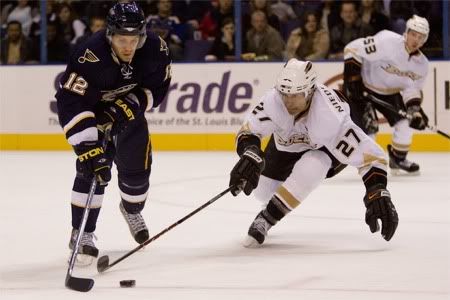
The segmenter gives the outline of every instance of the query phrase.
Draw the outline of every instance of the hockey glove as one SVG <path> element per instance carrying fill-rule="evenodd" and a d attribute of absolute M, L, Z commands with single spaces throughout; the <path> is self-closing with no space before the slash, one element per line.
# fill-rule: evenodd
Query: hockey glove
<path fill-rule="evenodd" d="M 111 135 L 116 135 L 122 132 L 129 126 L 131 122 L 135 121 L 137 117 L 141 112 L 139 101 L 134 94 L 130 93 L 125 97 L 121 99 L 115 99 L 112 103 L 105 106 L 101 111 L 96 114 L 97 122 L 100 127 L 104 128 L 112 124 Z"/>
<path fill-rule="evenodd" d="M 75 153 L 78 155 L 77 165 L 77 169 L 83 175 L 81 176 L 90 181 L 95 175 L 100 185 L 107 185 L 111 178 L 111 168 L 110 164 L 107 159 L 101 144 L 99 141 L 86 141 L 74 146 Z"/>
<path fill-rule="evenodd" d="M 428 123 L 428 118 L 421 107 L 417 104 L 413 104 L 409 105 L 407 103 L 407 113 L 409 121 L 410 127 L 419 130 L 423 130 L 427 127 Z"/>
<path fill-rule="evenodd" d="M 382 228 L 381 233 L 383 237 L 386 241 L 390 240 L 394 234 L 398 225 L 398 216 L 395 207 L 391 201 L 390 194 L 382 185 L 376 185 L 367 191 L 364 200 L 365 205 L 367 209 L 366 210 L 365 221 L 370 228 L 370 231 L 373 233 L 379 231 L 380 227 L 378 221 L 379 218 L 382 224 Z"/>
<path fill-rule="evenodd" d="M 265 164 L 262 151 L 256 146 L 249 146 L 245 150 L 237 164 L 233 168 L 230 175 L 230 181 L 229 186 L 232 187 L 231 193 L 236 197 L 242 189 L 246 195 L 250 195 L 253 190 L 257 187 L 260 175 L 264 168 Z"/>

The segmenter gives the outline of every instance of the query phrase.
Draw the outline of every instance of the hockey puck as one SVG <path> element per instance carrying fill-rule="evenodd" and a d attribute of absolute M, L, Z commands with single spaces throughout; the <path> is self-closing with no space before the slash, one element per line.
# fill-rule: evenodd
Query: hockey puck
<path fill-rule="evenodd" d="M 135 280 L 123 280 L 121 281 L 120 282 L 120 287 L 124 288 L 128 288 L 133 287 L 135 286 L 136 282 Z"/>

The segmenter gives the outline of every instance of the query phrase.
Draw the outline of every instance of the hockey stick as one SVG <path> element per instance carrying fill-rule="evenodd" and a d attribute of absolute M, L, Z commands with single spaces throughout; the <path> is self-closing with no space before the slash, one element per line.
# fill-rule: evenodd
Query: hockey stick
<path fill-rule="evenodd" d="M 363 94 L 368 98 L 366 99 L 368 99 L 374 103 L 380 105 L 394 113 L 409 120 L 412 117 L 405 112 L 406 111 L 401 110 L 397 110 L 394 106 L 387 103 L 370 94 L 366 93 Z M 450 139 L 450 136 L 444 132 L 440 130 L 439 130 L 433 126 L 427 124 L 426 127 L 430 130 L 439 134 L 447 138 L 448 139 Z"/>
<path fill-rule="evenodd" d="M 76 277 L 72 276 L 74 266 L 79 249 L 81 238 L 85 228 L 87 221 L 89 213 L 92 200 L 98 183 L 95 175 L 91 183 L 85 207 L 83 213 L 79 230 L 77 236 L 74 248 L 70 260 L 69 265 L 66 276 L 65 282 L 65 286 L 70 289 L 82 292 L 87 292 L 92 289 L 94 284 L 94 280 L 89 278 L 84 278 Z M 106 128 L 102 144 L 103 149 L 105 150 L 109 139 L 110 132 L 110 128 Z"/>
<path fill-rule="evenodd" d="M 97 262 L 97 270 L 101 273 L 109 269 L 120 262 L 133 254 L 152 242 L 157 239 L 164 234 L 191 217 L 211 204 L 229 192 L 232 188 L 231 186 L 211 199 L 207 202 L 196 209 L 187 215 L 171 225 L 160 232 L 154 236 L 138 246 L 121 257 L 109 264 L 109 256 L 105 255 L 99 258 Z"/>

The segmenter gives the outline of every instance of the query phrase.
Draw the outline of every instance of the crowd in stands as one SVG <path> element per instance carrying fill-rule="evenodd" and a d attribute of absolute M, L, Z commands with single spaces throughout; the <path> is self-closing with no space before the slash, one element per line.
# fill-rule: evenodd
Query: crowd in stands
<path fill-rule="evenodd" d="M 339 60 L 343 58 L 343 48 L 349 42 L 357 38 L 373 35 L 382 30 L 387 29 L 403 34 L 406 24 L 406 20 L 414 14 L 428 18 L 431 29 L 430 36 L 423 50 L 428 57 L 442 57 L 442 13 L 443 1 L 391 0 L 363 0 L 359 1 L 317 0 L 302 1 L 294 0 L 241 0 L 241 32 L 237 32 L 234 15 L 234 6 L 236 2 L 232 0 L 193 0 L 189 1 L 175 0 L 147 0 L 138 2 L 146 14 L 148 29 L 156 33 L 167 42 L 174 61 L 281 61 L 294 57 L 304 60 Z M 105 17 L 113 1 L 90 1 L 74 0 L 70 1 L 46 0 L 47 34 L 47 63 L 52 64 L 64 64 L 75 46 L 82 43 L 94 33 L 107 27 Z M 40 62 L 41 17 L 39 1 L 17 0 L 11 1 L 1 0 L 0 31 L 0 64 L 31 64 Z M 240 34 L 242 43 L 241 56 L 235 57 L 235 34 Z"/>

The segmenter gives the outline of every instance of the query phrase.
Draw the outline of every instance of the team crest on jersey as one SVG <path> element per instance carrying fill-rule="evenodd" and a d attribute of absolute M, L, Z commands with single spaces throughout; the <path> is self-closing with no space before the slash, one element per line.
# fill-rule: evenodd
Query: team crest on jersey
<path fill-rule="evenodd" d="M 299 133 L 301 134 L 295 134 L 291 136 L 290 136 L 288 140 L 285 140 L 278 135 L 276 136 L 276 140 L 279 145 L 285 146 L 289 146 L 295 144 L 310 144 L 310 139 L 308 135 L 303 133 Z"/>
<path fill-rule="evenodd" d="M 403 77 L 408 77 L 412 80 L 415 81 L 420 79 L 424 76 L 422 76 L 411 71 L 402 71 L 396 67 L 390 64 L 386 65 L 388 66 L 382 66 L 381 68 L 388 73 L 396 75 Z"/>
<path fill-rule="evenodd" d="M 102 101 L 106 101 L 107 102 L 112 101 L 121 96 L 126 94 L 134 88 L 138 84 L 132 84 L 124 86 L 123 86 L 117 89 L 108 91 L 101 91 L 102 95 Z"/>
<path fill-rule="evenodd" d="M 86 49 L 84 55 L 79 57 L 78 60 L 78 62 L 82 64 L 86 62 L 86 61 L 89 62 L 93 63 L 98 62 L 100 61 L 96 55 L 89 49 Z"/>

